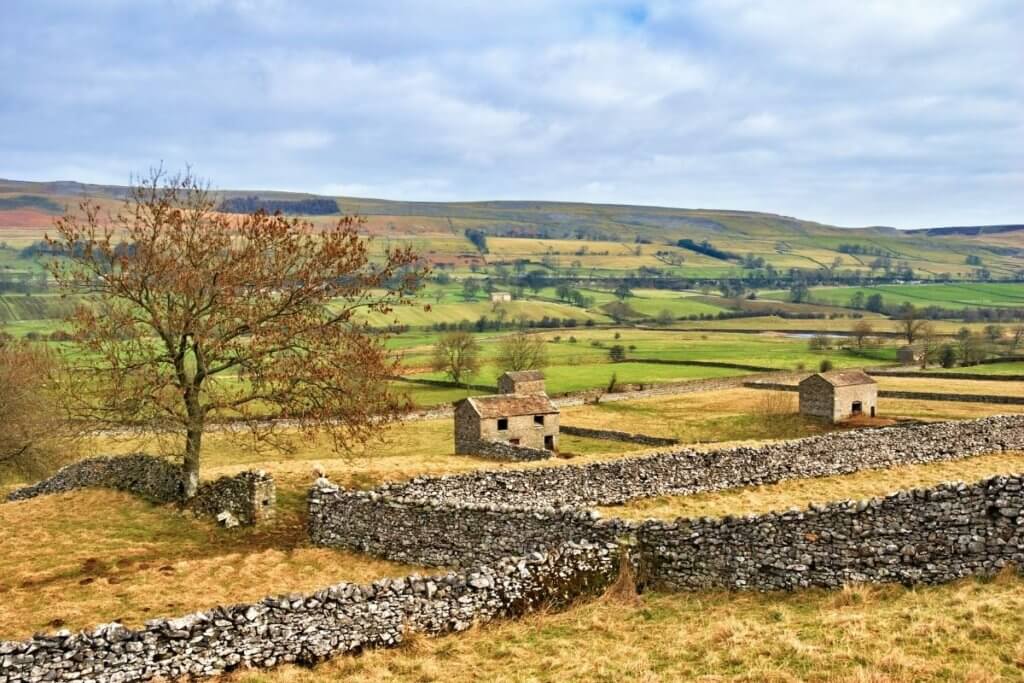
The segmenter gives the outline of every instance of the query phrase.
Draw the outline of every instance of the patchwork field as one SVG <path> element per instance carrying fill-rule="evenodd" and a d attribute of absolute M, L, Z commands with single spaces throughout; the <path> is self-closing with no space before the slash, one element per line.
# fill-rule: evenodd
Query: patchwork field
<path fill-rule="evenodd" d="M 879 285 L 871 287 L 816 287 L 811 289 L 811 297 L 815 301 L 848 308 L 854 296 L 860 293 L 865 299 L 874 294 L 880 294 L 887 305 L 896 306 L 909 302 L 919 307 L 935 306 L 948 309 L 960 309 L 972 307 L 1024 307 L 1024 283 L 1009 283 L 988 282 L 982 283 L 924 284 L 902 285 Z M 789 294 L 785 292 L 764 292 L 762 297 L 777 300 L 786 300 Z"/>

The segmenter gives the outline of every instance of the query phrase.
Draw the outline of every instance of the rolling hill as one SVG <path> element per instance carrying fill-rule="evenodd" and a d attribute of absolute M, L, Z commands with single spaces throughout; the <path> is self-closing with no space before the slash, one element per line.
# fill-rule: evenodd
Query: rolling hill
<path fill-rule="evenodd" d="M 744 272 L 742 259 L 759 259 L 778 270 L 836 268 L 868 272 L 885 264 L 911 268 L 916 278 L 970 279 L 983 267 L 993 279 L 1015 278 L 1024 267 L 1024 225 L 936 228 L 902 231 L 884 227 L 843 228 L 786 216 L 756 212 L 560 202 L 506 201 L 462 202 L 411 202 L 349 197 L 323 197 L 311 194 L 239 190 L 219 192 L 224 206 L 251 206 L 255 199 L 275 208 L 318 206 L 310 220 L 323 226 L 337 219 L 323 208 L 336 201 L 340 212 L 357 214 L 367 219 L 363 230 L 391 241 L 410 240 L 431 260 L 457 269 L 490 263 L 522 260 L 552 268 L 571 267 L 597 275 L 653 267 L 679 276 L 736 277 Z M 74 182 L 33 182 L 0 179 L 0 240 L 17 247 L 38 238 L 66 206 L 73 206 L 85 196 L 114 207 L 125 194 L 125 187 L 81 184 Z M 488 252 L 482 253 L 465 236 L 466 230 L 480 230 L 488 236 Z M 711 250 L 694 249 L 692 245 L 707 242 Z"/>

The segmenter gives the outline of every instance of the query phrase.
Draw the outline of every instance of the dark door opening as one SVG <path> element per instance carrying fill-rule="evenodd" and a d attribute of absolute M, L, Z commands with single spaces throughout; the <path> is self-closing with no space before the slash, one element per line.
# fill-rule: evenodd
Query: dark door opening
<path fill-rule="evenodd" d="M 544 446 L 546 450 L 553 451 L 555 450 L 554 443 L 554 439 L 553 435 L 546 435 L 544 438 Z"/>
<path fill-rule="evenodd" d="M 872 406 L 870 409 L 870 415 L 872 418 L 875 417 L 876 410 L 875 406 Z"/>
<path fill-rule="evenodd" d="M 518 438 L 514 438 L 509 440 L 509 443 L 513 445 L 519 445 L 520 443 L 520 439 Z"/>
<path fill-rule="evenodd" d="M 862 402 L 858 401 L 854 401 L 852 405 L 852 414 L 856 415 L 863 413 Z"/>

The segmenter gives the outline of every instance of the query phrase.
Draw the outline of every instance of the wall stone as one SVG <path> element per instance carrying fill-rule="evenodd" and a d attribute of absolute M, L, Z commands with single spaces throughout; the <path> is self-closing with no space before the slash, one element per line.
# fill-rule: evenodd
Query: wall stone
<path fill-rule="evenodd" d="M 497 441 L 480 440 L 474 443 L 469 449 L 471 453 L 482 457 L 496 460 L 516 462 L 535 461 L 550 459 L 554 455 L 552 451 Z"/>
<path fill-rule="evenodd" d="M 983 419 L 845 431 L 754 447 L 738 447 L 701 452 L 680 449 L 586 464 L 512 470 L 483 470 L 457 475 L 412 478 L 409 482 L 386 484 L 374 491 L 400 500 L 442 500 L 454 503 L 503 505 L 526 509 L 560 506 L 579 507 L 616 504 L 639 498 L 669 495 L 680 495 L 745 486 L 768 484 L 789 479 L 847 474 L 863 470 L 955 459 L 1005 450 L 1024 450 L 1024 416 L 996 416 Z"/>
<path fill-rule="evenodd" d="M 13 502 L 56 493 L 61 493 L 83 488 L 107 488 L 132 493 L 157 504 L 181 504 L 199 514 L 213 516 L 226 512 L 240 524 L 254 524 L 272 515 L 276 500 L 275 483 L 269 475 L 261 471 L 246 471 L 234 476 L 201 483 L 196 496 L 188 502 L 183 500 L 184 476 L 181 467 L 167 460 L 142 454 L 128 456 L 91 458 L 67 465 L 51 477 L 36 484 L 8 493 L 7 500 Z"/>
<path fill-rule="evenodd" d="M 519 509 L 503 504 L 477 504 L 438 499 L 424 500 L 392 496 L 373 491 L 353 491 L 342 489 L 321 478 L 310 492 L 308 521 L 311 540 L 318 545 L 344 548 L 397 561 L 432 566 L 464 566 L 556 546 L 564 542 L 593 536 L 593 521 L 599 518 L 595 512 L 568 508 Z"/>
<path fill-rule="evenodd" d="M 797 510 L 738 518 L 708 519 L 680 519 L 670 523 L 649 521 L 636 528 L 644 575 L 654 583 L 669 589 L 729 588 L 733 589 L 788 590 L 810 587 L 837 587 L 854 582 L 940 583 L 975 574 L 993 574 L 1009 563 L 1024 567 L 1024 516 L 1024 480 L 1019 476 L 1000 476 L 970 485 L 955 483 L 924 489 L 904 491 L 868 501 L 847 501 Z"/>
<path fill-rule="evenodd" d="M 560 429 L 562 433 L 577 436 L 598 439 L 620 441 L 652 446 L 667 446 L 679 444 L 677 439 L 636 433 L 632 433 L 614 430 L 597 429 L 566 425 L 561 425 Z"/>
<path fill-rule="evenodd" d="M 562 605 L 579 596 L 599 592 L 617 576 L 618 557 L 614 546 L 572 542 L 549 552 L 540 552 L 438 576 L 413 575 L 397 579 L 382 579 L 367 585 L 343 583 L 306 595 L 273 596 L 256 603 L 221 607 L 175 619 L 150 621 L 144 629 L 132 630 L 111 623 L 77 635 L 64 631 L 19 642 L 0 642 L 0 683 L 40 683 L 44 681 L 91 681 L 109 683 L 157 679 L 174 680 L 212 676 L 244 666 L 268 667 L 287 662 L 311 664 L 334 655 L 399 644 L 408 633 L 440 634 L 464 630 L 475 624 L 520 614 L 538 606 Z"/>

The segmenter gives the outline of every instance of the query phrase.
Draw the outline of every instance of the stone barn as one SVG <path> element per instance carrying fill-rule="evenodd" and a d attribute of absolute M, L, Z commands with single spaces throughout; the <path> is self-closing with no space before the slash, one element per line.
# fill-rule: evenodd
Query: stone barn
<path fill-rule="evenodd" d="M 457 402 L 455 408 L 455 454 L 474 454 L 478 441 L 502 442 L 530 448 L 557 451 L 559 430 L 559 411 L 545 394 L 518 395 L 514 394 L 470 397 Z"/>
<path fill-rule="evenodd" d="M 906 345 L 897 350 L 897 357 L 900 365 L 907 366 L 914 365 L 919 362 L 920 357 L 916 349 L 912 346 Z"/>
<path fill-rule="evenodd" d="M 877 382 L 861 370 L 850 370 L 819 373 L 810 376 L 799 382 L 799 408 L 802 415 L 826 419 L 833 423 L 860 415 L 875 416 L 877 407 Z"/>
<path fill-rule="evenodd" d="M 490 300 L 494 303 L 512 302 L 512 294 L 508 292 L 492 292 L 490 296 Z"/>
<path fill-rule="evenodd" d="M 511 371 L 503 373 L 497 380 L 498 394 L 546 394 L 545 385 L 545 379 L 543 373 L 537 370 L 530 370 L 526 371 Z"/>

